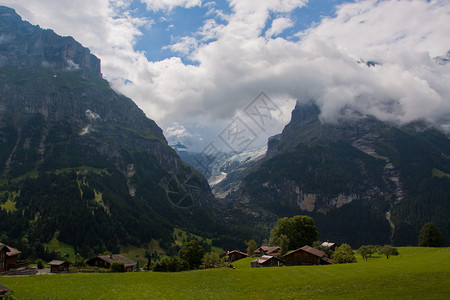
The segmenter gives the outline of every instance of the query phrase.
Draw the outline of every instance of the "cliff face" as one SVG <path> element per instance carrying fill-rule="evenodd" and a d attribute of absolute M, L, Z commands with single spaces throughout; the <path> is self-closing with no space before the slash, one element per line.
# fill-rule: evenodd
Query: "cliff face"
<path fill-rule="evenodd" d="M 239 190 L 225 199 L 232 203 L 229 209 L 229 217 L 233 220 L 233 215 L 247 215 L 246 222 L 257 228 L 266 226 L 258 220 L 263 219 L 265 224 L 274 222 L 277 218 L 297 214 L 308 214 L 315 218 L 323 239 L 337 240 L 350 243 L 355 246 L 371 243 L 394 243 L 398 245 L 412 245 L 416 243 L 419 230 L 423 223 L 433 220 L 450 237 L 450 225 L 440 212 L 450 213 L 450 208 L 445 199 L 450 183 L 450 141 L 445 135 L 419 122 L 400 127 L 385 123 L 372 117 L 352 112 L 351 117 L 339 120 L 334 124 L 322 124 L 319 119 L 320 109 L 312 103 L 298 104 L 293 112 L 291 121 L 280 134 L 269 139 L 266 157 L 262 161 L 246 170 Z M 435 189 L 431 198 L 429 189 L 432 185 Z"/>
<path fill-rule="evenodd" d="M 0 44 L 2 51 L 9 54 L 0 56 L 0 66 L 6 65 L 13 66 L 23 70 L 30 70 L 30 67 L 35 67 L 40 65 L 57 70 L 72 70 L 81 69 L 86 72 L 101 76 L 100 69 L 100 60 L 90 53 L 89 49 L 82 46 L 71 37 L 60 37 L 51 30 L 43 30 L 37 26 L 33 26 L 27 22 L 22 21 L 21 17 L 15 13 L 13 9 L 2 6 L 0 8 Z"/>
<path fill-rule="evenodd" d="M 8 238 L 15 239 L 26 235 L 31 236 L 31 227 L 40 226 L 46 229 L 32 238 L 44 243 L 57 234 L 64 241 L 75 246 L 82 253 L 101 252 L 107 249 L 116 250 L 119 244 L 132 243 L 137 245 L 152 239 L 159 240 L 165 248 L 169 248 L 174 227 L 207 235 L 214 222 L 205 212 L 213 197 L 205 178 L 188 165 L 182 162 L 174 150 L 168 146 L 161 129 L 138 108 L 133 101 L 113 91 L 108 82 L 102 79 L 99 60 L 71 37 L 60 37 L 50 30 L 43 30 L 24 21 L 11 9 L 0 6 L 0 202 L 2 206 L 0 219 L 10 219 L 0 231 L 8 236 L 8 226 L 14 226 L 13 218 L 19 218 L 26 226 Z M 12 203 L 12 217 L 6 214 L 5 202 Z M 93 238 L 84 241 L 87 226 Z M 71 192 L 61 192 L 67 188 Z"/>

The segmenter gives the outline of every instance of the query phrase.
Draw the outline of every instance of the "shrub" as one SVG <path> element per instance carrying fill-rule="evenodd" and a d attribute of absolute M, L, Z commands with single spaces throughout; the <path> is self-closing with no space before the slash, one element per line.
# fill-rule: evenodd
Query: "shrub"
<path fill-rule="evenodd" d="M 123 262 L 113 262 L 110 267 L 110 270 L 113 272 L 125 272 L 125 267 Z"/>
<path fill-rule="evenodd" d="M 344 243 L 340 247 L 336 248 L 336 249 L 332 256 L 333 262 L 334 263 L 340 264 L 345 263 L 352 263 L 356 262 L 356 256 L 355 258 L 354 252 L 349 245 Z"/>

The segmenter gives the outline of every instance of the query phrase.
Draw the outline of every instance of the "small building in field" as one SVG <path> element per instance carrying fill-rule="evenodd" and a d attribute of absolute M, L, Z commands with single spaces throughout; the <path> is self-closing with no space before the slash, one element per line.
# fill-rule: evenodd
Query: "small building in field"
<path fill-rule="evenodd" d="M 282 258 L 286 263 L 286 264 L 291 266 L 298 265 L 312 265 L 329 264 L 333 263 L 331 259 L 326 258 L 325 252 L 314 248 L 307 245 L 302 247 L 282 256 Z"/>
<path fill-rule="evenodd" d="M 328 242 L 324 242 L 320 245 L 323 247 L 329 248 L 330 249 L 334 251 L 335 251 L 336 247 L 340 246 L 336 243 L 329 242 L 327 241 Z"/>
<path fill-rule="evenodd" d="M 109 254 L 111 255 L 106 255 L 98 256 L 86 262 L 89 266 L 104 268 L 108 269 L 110 268 L 112 263 L 115 262 L 122 262 L 124 263 L 125 271 L 128 272 L 132 272 L 136 266 L 138 264 L 137 263 L 119 254 Z"/>
<path fill-rule="evenodd" d="M 0 298 L 6 297 L 11 295 L 15 293 L 10 289 L 0 284 Z"/>
<path fill-rule="evenodd" d="M 260 257 L 264 255 L 274 256 L 278 256 L 279 255 L 280 247 L 278 246 L 272 246 L 274 247 L 268 246 L 262 246 L 260 247 L 254 251 L 254 255 Z"/>
<path fill-rule="evenodd" d="M 261 267 L 269 267 L 282 266 L 285 264 L 284 261 L 274 256 L 272 256 L 264 255 L 252 261 L 251 262 L 251 266 L 252 268 Z"/>
<path fill-rule="evenodd" d="M 227 252 L 228 259 L 227 260 L 228 262 L 232 262 L 248 257 L 248 254 L 241 252 L 237 250 L 232 250 L 234 251 Z"/>
<path fill-rule="evenodd" d="M 54 260 L 48 263 L 50 265 L 51 269 L 51 273 L 69 272 L 69 270 L 70 262 L 57 260 Z"/>
<path fill-rule="evenodd" d="M 16 269 L 22 266 L 16 262 L 18 260 L 21 253 L 21 251 L 6 245 L 2 243 L 0 243 L 0 273 L 9 271 L 11 269 Z"/>

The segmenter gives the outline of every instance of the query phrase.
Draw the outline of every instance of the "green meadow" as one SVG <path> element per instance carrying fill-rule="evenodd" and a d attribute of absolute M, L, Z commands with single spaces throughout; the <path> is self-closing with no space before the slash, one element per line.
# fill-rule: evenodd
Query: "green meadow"
<path fill-rule="evenodd" d="M 449 299 L 450 291 L 450 248 L 421 248 L 407 247 L 398 249 L 401 255 L 387 259 L 379 255 L 366 261 L 359 258 L 357 263 L 340 265 L 279 267 L 252 269 L 250 265 L 251 257 L 234 263 L 235 269 L 227 268 L 191 271 L 176 273 L 158 273 L 154 272 L 89 274 L 85 273 L 20 277 L 0 277 L 0 283 L 14 290 L 16 299 L 250 299 L 297 299 L 302 298 L 379 299 Z"/>

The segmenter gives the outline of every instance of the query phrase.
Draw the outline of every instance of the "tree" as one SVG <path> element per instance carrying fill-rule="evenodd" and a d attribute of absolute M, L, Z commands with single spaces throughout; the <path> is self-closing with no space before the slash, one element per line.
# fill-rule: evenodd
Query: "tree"
<path fill-rule="evenodd" d="M 420 232 L 418 241 L 418 245 L 424 247 L 442 247 L 445 243 L 445 239 L 438 227 L 432 222 L 427 222 L 429 223 L 424 224 Z"/>
<path fill-rule="evenodd" d="M 397 248 L 387 245 L 386 245 L 379 249 L 378 253 L 382 255 L 386 255 L 387 260 L 390 256 L 395 256 L 399 255 Z"/>
<path fill-rule="evenodd" d="M 115 261 L 111 263 L 110 270 L 113 272 L 125 272 L 125 267 L 123 262 Z"/>
<path fill-rule="evenodd" d="M 180 249 L 179 254 L 181 260 L 185 260 L 189 265 L 190 269 L 194 269 L 199 267 L 202 261 L 203 256 L 204 254 L 204 250 L 202 246 L 200 246 L 196 240 L 192 240 L 184 244 L 184 246 Z"/>
<path fill-rule="evenodd" d="M 345 263 L 352 263 L 356 262 L 356 257 L 354 256 L 354 252 L 349 245 L 344 243 L 340 247 L 336 248 L 336 249 L 332 256 L 333 262 L 334 263 L 340 264 Z"/>
<path fill-rule="evenodd" d="M 372 256 L 376 251 L 376 247 L 372 245 L 362 245 L 357 251 L 362 257 L 364 259 L 367 261 L 368 258 Z"/>
<path fill-rule="evenodd" d="M 247 253 L 249 256 L 253 256 L 254 252 L 258 247 L 256 242 L 253 240 L 249 240 L 251 241 L 246 242 L 247 248 Z"/>
<path fill-rule="evenodd" d="M 210 253 L 205 253 L 202 261 L 206 268 L 212 267 L 220 264 L 220 259 L 219 254 L 213 251 Z"/>
<path fill-rule="evenodd" d="M 283 234 L 281 236 L 280 234 L 279 240 L 280 252 L 280 256 L 281 256 L 287 253 L 289 249 L 289 240 L 287 236 L 288 235 Z"/>
<path fill-rule="evenodd" d="M 271 234 L 271 242 L 276 245 L 280 245 L 280 239 L 281 235 L 286 235 L 289 241 L 289 249 L 296 249 L 301 247 L 305 245 L 310 245 L 318 238 L 319 234 L 317 227 L 315 226 L 314 219 L 308 216 L 297 215 L 291 218 L 286 217 L 279 219 L 276 226 L 272 229 Z"/>

